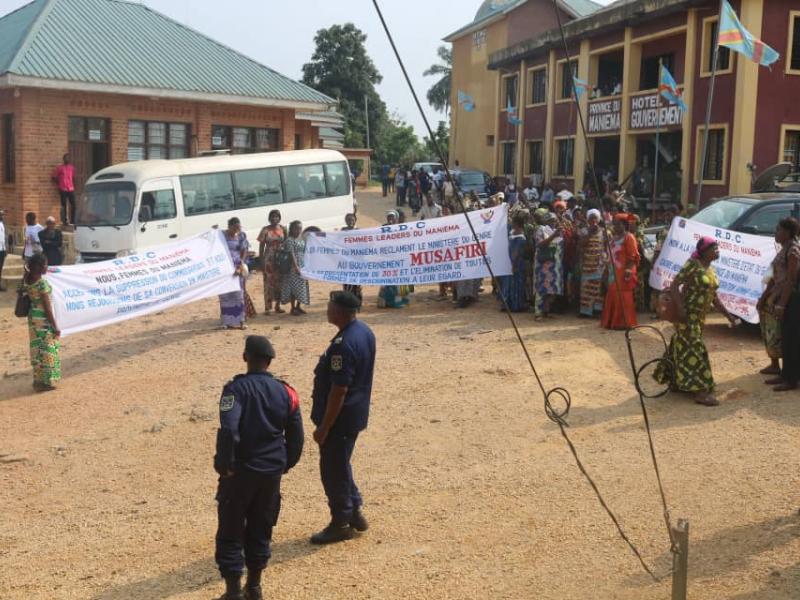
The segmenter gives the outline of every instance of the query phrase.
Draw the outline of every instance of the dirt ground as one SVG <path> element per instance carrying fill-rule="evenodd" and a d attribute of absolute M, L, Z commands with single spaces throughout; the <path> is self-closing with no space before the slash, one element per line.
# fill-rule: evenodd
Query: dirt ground
<path fill-rule="evenodd" d="M 308 446 L 300 463 L 284 480 L 282 511 L 265 580 L 267 598 L 668 599 L 670 582 L 651 583 L 618 535 L 576 467 L 557 427 L 545 418 L 540 396 L 505 317 L 488 295 L 463 312 L 436 300 L 433 288 L 419 288 L 409 309 L 378 312 L 372 288 L 361 316 L 374 330 L 380 343 L 370 425 L 358 442 L 354 464 L 372 529 L 355 541 L 318 549 L 306 540 L 328 521 L 309 416 L 312 368 L 334 332 L 324 315 L 327 286 L 311 282 L 313 304 L 307 317 L 261 316 L 250 323 L 250 332 L 268 334 L 278 350 L 274 371 L 298 387 L 303 401 Z M 25 323 L 12 315 L 13 293 L 0 296 L 0 599 L 210 599 L 223 590 L 213 560 L 216 478 L 212 468 L 219 391 L 226 380 L 242 370 L 243 333 L 217 330 L 218 306 L 215 299 L 64 339 L 63 382 L 56 392 L 37 396 L 31 392 Z M 672 516 L 690 520 L 690 599 L 776 600 L 800 597 L 800 394 L 773 395 L 756 373 L 766 358 L 755 331 L 730 330 L 716 317 L 708 327 L 708 343 L 723 405 L 707 409 L 675 395 L 648 402 Z M 573 399 L 569 431 L 584 461 L 632 540 L 659 573 L 670 568 L 669 545 L 622 333 L 603 331 L 596 322 L 565 316 L 540 324 L 521 314 L 520 328 L 548 387 L 568 387 Z M 361 197 L 364 227 L 389 205 L 373 193 Z M 637 350 L 640 362 L 658 354 L 656 342 L 646 338 Z M 261 283 L 253 279 L 249 289 L 260 307 Z"/>

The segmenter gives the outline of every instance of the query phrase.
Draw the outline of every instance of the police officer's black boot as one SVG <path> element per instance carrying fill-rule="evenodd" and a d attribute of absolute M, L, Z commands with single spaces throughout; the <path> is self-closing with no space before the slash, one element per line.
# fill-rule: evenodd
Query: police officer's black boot
<path fill-rule="evenodd" d="M 241 576 L 237 575 L 225 577 L 226 591 L 218 600 L 246 600 L 241 587 Z"/>
<path fill-rule="evenodd" d="M 369 526 L 368 522 L 360 508 L 356 508 L 353 512 L 350 522 L 352 528 L 359 532 L 364 532 L 368 530 Z"/>
<path fill-rule="evenodd" d="M 312 544 L 321 545 L 334 543 L 352 539 L 355 535 L 350 523 L 339 524 L 332 521 L 328 526 L 321 531 L 312 535 L 310 540 Z"/>
<path fill-rule="evenodd" d="M 261 580 L 262 570 L 252 570 L 248 568 L 247 579 L 244 592 L 246 600 L 263 600 L 261 585 Z"/>

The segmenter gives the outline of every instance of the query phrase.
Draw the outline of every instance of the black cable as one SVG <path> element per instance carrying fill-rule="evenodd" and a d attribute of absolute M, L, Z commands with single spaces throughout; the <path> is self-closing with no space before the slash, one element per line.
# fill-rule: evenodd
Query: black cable
<path fill-rule="evenodd" d="M 580 471 L 587 480 L 594 491 L 601 505 L 614 523 L 621 538 L 626 542 L 638 559 L 644 569 L 657 583 L 662 577 L 656 576 L 646 563 L 641 554 L 625 533 L 616 517 L 606 503 L 596 484 L 588 473 L 566 431 L 568 425 L 565 420 L 571 406 L 571 398 L 568 390 L 562 387 L 557 387 L 547 391 L 536 368 L 512 313 L 509 308 L 506 300 L 501 293 L 500 297 L 515 334 L 544 398 L 544 407 L 547 417 L 558 425 Z M 478 242 L 478 237 L 465 206 L 459 186 L 451 174 L 438 140 L 434 134 L 400 55 L 377 0 L 372 0 L 378 16 L 427 130 L 437 156 L 444 167 L 447 176 L 456 189 L 456 197 L 465 217 L 474 239 Z M 497 285 L 498 281 L 482 246 L 477 245 L 492 280 Z M 560 410 L 553 408 L 552 397 L 559 397 L 565 406 Z M 597 193 L 599 194 L 599 186 L 593 169 Z M 582 128 L 585 132 L 582 116 L 578 110 Z M 606 235 L 607 246 L 611 247 Z"/>

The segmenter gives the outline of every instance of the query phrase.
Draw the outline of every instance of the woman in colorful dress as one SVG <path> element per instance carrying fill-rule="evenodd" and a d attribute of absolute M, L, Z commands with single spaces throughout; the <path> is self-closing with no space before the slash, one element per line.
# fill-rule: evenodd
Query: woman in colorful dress
<path fill-rule="evenodd" d="M 800 377 L 800 292 L 798 288 L 800 265 L 800 246 L 797 237 L 800 232 L 800 224 L 791 217 L 780 221 L 777 227 L 775 239 L 782 247 L 772 264 L 773 276 L 759 304 L 761 312 L 761 320 L 768 352 L 773 361 L 770 367 L 760 372 L 767 374 L 776 374 L 780 376 L 765 382 L 770 385 L 775 385 L 774 391 L 789 391 L 797 388 Z M 776 373 L 772 368 L 779 365 L 776 356 L 783 359 L 783 368 Z"/>
<path fill-rule="evenodd" d="M 563 243 L 560 230 L 557 226 L 557 217 L 545 208 L 539 208 L 534 213 L 534 219 L 537 225 L 534 234 L 535 251 L 534 274 L 535 299 L 534 304 L 535 321 L 540 321 L 544 318 L 549 318 L 551 306 L 554 298 L 563 294 L 563 273 L 561 264 Z"/>
<path fill-rule="evenodd" d="M 607 329 L 627 329 L 637 326 L 637 318 L 634 297 L 634 293 L 638 284 L 637 269 L 640 259 L 637 242 L 633 234 L 628 233 L 629 215 L 625 213 L 619 213 L 614 216 L 611 246 L 613 268 L 608 270 L 608 286 L 601 318 L 601 325 Z"/>
<path fill-rule="evenodd" d="M 522 214 L 517 214 L 512 219 L 512 227 L 509 237 L 509 251 L 512 268 L 512 275 L 500 277 L 500 291 L 501 297 L 504 302 L 501 310 L 505 311 L 507 306 L 511 312 L 520 312 L 526 309 L 526 256 L 527 242 L 524 231 L 526 219 Z"/>
<path fill-rule="evenodd" d="M 291 271 L 283 277 L 282 285 L 281 302 L 291 304 L 291 315 L 296 316 L 305 315 L 306 311 L 302 308 L 301 304 L 310 305 L 310 290 L 308 281 L 302 277 L 301 270 L 304 265 L 304 256 L 306 243 L 302 233 L 302 223 L 298 221 L 292 221 L 289 227 L 289 234 L 283 245 L 283 250 L 290 254 L 292 261 Z"/>
<path fill-rule="evenodd" d="M 378 308 L 401 308 L 409 303 L 409 299 L 407 297 L 407 286 L 388 285 L 379 287 L 377 303 Z M 386 212 L 386 222 L 383 226 L 392 226 L 399 223 L 399 212 L 396 210 L 391 210 Z M 401 294 L 402 290 L 406 292 L 405 294 Z"/>
<path fill-rule="evenodd" d="M 236 216 L 228 220 L 228 226 L 224 234 L 230 255 L 235 269 L 234 276 L 238 278 L 240 289 L 236 291 L 225 294 L 219 296 L 221 319 L 223 327 L 227 329 L 246 329 L 245 283 L 246 271 L 245 261 L 249 250 L 249 243 L 245 234 L 241 229 L 241 222 Z"/>
<path fill-rule="evenodd" d="M 23 281 L 23 291 L 30 299 L 30 310 L 28 314 L 28 323 L 30 343 L 30 356 L 33 372 L 33 387 L 38 393 L 55 389 L 55 385 L 61 378 L 61 366 L 59 353 L 60 345 L 60 333 L 54 315 L 51 298 L 52 288 L 44 277 L 47 269 L 46 259 L 43 255 L 37 254 L 28 259 L 26 274 Z"/>
<path fill-rule="evenodd" d="M 345 227 L 342 228 L 342 231 L 351 231 L 356 229 L 357 218 L 354 213 L 349 213 L 345 215 Z M 344 291 L 353 293 L 359 300 L 363 300 L 362 293 L 362 286 L 358 285 L 345 284 L 343 287 Z M 397 174 L 402 172 L 400 169 Z"/>
<path fill-rule="evenodd" d="M 580 293 L 580 316 L 594 317 L 596 313 L 601 313 L 603 308 L 602 283 L 603 275 L 606 269 L 607 255 L 605 248 L 604 232 L 600 225 L 601 215 L 599 209 L 590 209 L 587 213 L 587 229 L 580 241 L 581 270 Z"/>
<path fill-rule="evenodd" d="M 670 384 L 673 391 L 693 394 L 697 403 L 706 406 L 715 406 L 720 404 L 713 394 L 715 386 L 708 353 L 702 337 L 707 314 L 713 305 L 733 323 L 736 319 L 729 314 L 717 297 L 719 283 L 716 273 L 710 265 L 719 258 L 719 249 L 714 238 L 704 237 L 697 242 L 696 250 L 672 282 L 669 293 L 680 295 L 685 313 L 684 322 L 675 324 L 675 332 L 671 339 L 666 356 L 671 364 L 660 363 L 654 373 L 655 380 L 662 384 Z"/>
<path fill-rule="evenodd" d="M 281 224 L 281 214 L 279 210 L 273 208 L 268 215 L 269 225 L 263 227 L 257 239 L 259 243 L 259 256 L 262 260 L 264 268 L 263 279 L 265 314 L 269 314 L 274 306 L 275 313 L 279 314 L 285 312 L 280 306 L 281 284 L 281 276 L 275 264 L 275 259 L 287 236 L 286 230 Z"/>

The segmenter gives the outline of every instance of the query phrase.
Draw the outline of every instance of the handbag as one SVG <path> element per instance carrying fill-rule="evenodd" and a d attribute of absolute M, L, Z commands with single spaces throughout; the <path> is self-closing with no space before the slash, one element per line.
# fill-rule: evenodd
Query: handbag
<path fill-rule="evenodd" d="M 31 309 L 31 300 L 29 295 L 24 290 L 24 285 L 21 284 L 17 290 L 17 295 L 14 313 L 16 317 L 23 318 L 28 317 Z"/>
<path fill-rule="evenodd" d="M 293 257 L 291 251 L 284 249 L 282 249 L 275 253 L 275 266 L 278 272 L 282 275 L 287 275 L 292 272 L 293 262 Z"/>
<path fill-rule="evenodd" d="M 686 318 L 682 295 L 678 292 L 668 289 L 660 294 L 658 300 L 656 307 L 656 311 L 660 319 L 676 324 L 685 322 Z"/>

